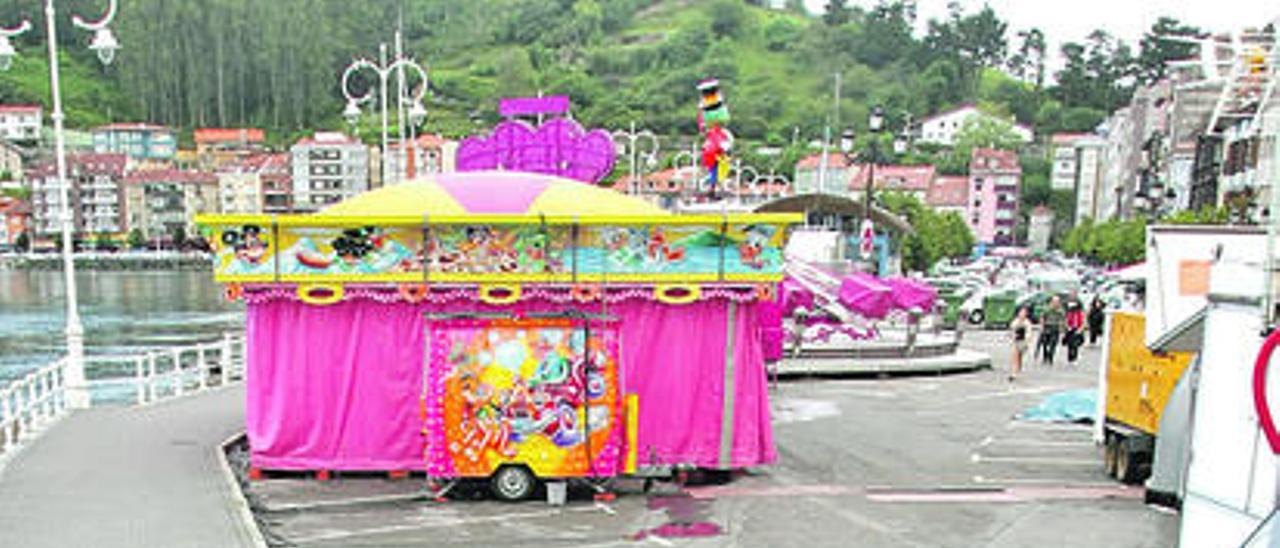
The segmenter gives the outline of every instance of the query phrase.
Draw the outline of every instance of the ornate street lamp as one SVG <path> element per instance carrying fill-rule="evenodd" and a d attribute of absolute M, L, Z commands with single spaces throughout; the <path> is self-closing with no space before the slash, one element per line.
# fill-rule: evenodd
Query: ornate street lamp
<path fill-rule="evenodd" d="M 389 62 L 387 60 L 387 44 L 380 44 L 378 62 L 362 58 L 354 61 L 345 69 L 341 81 L 342 92 L 347 101 L 343 114 L 344 118 L 354 126 L 362 115 L 361 105 L 374 101 L 373 89 L 360 93 L 352 88 L 352 77 L 361 70 L 372 71 L 379 79 L 379 103 L 381 111 L 381 133 L 382 179 L 384 185 L 388 184 L 390 179 L 387 168 L 389 151 L 388 146 L 388 81 L 394 74 L 401 74 L 405 68 L 416 72 L 422 84 L 416 93 L 412 92 L 407 96 L 398 92 L 398 105 L 413 104 L 407 120 L 415 127 L 426 117 L 426 109 L 421 105 L 428 88 L 428 75 L 426 70 L 410 57 L 398 56 Z M 402 137 L 401 144 L 403 150 L 404 142 Z"/>
<path fill-rule="evenodd" d="M 642 155 L 644 160 L 644 167 L 656 166 L 659 149 L 659 138 L 652 132 L 645 129 L 637 129 L 636 122 L 632 121 L 628 131 L 618 130 L 613 132 L 612 136 L 623 154 L 628 159 L 629 187 L 629 194 L 636 195 L 640 194 L 643 190 L 641 182 L 636 178 L 645 171 L 640 165 Z"/>
<path fill-rule="evenodd" d="M 44 5 L 50 76 L 52 109 L 50 117 L 54 125 L 56 171 L 62 205 L 61 235 L 67 307 L 66 328 L 67 356 L 63 373 L 68 407 L 83 408 L 91 405 L 84 368 L 84 330 L 78 311 L 78 297 L 75 277 L 73 240 L 72 235 L 74 219 L 66 163 L 64 120 L 60 89 L 60 76 L 57 43 L 55 0 L 45 0 Z M 108 27 L 117 13 L 117 0 L 109 0 L 105 15 L 97 21 L 88 21 L 73 15 L 72 22 L 75 27 L 95 32 L 89 48 L 96 52 L 100 61 L 105 65 L 111 63 L 120 45 Z M 31 23 L 25 19 L 15 28 L 0 28 L 0 70 L 8 70 L 17 54 L 9 40 L 32 29 Z"/>

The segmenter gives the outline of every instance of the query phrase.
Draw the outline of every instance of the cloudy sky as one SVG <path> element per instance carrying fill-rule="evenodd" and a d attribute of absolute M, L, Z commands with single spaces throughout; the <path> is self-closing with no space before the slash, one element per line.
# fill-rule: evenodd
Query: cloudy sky
<path fill-rule="evenodd" d="M 1061 42 L 1083 40 L 1093 29 L 1102 28 L 1135 46 L 1142 33 L 1152 25 L 1159 16 L 1167 15 L 1210 31 L 1229 31 L 1251 26 L 1261 26 L 1280 17 L 1280 1 L 1273 0 L 959 0 L 967 12 L 975 12 L 988 3 L 1002 19 L 1010 23 L 1010 36 L 1024 28 L 1037 27 L 1046 33 L 1051 51 L 1056 53 Z M 928 19 L 946 17 L 948 0 L 917 0 L 921 31 Z M 822 12 L 827 0 L 804 0 L 811 11 Z M 853 0 L 848 3 L 869 7 L 876 5 L 877 0 Z"/>

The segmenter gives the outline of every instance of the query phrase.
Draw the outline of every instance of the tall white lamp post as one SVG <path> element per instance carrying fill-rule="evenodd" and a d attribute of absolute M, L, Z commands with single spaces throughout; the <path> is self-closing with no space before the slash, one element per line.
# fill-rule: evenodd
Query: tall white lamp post
<path fill-rule="evenodd" d="M 394 60 L 387 61 L 387 44 L 382 44 L 379 49 L 380 53 L 378 62 L 367 59 L 357 59 L 345 69 L 341 81 L 342 93 L 348 102 L 342 114 L 352 125 L 356 124 L 362 114 L 361 105 L 374 100 L 374 93 L 372 89 L 359 93 L 351 88 L 351 78 L 362 69 L 372 71 L 379 79 L 379 101 L 381 112 L 381 132 L 382 180 L 384 185 L 389 184 L 388 163 L 388 82 L 391 77 L 402 73 L 404 69 L 410 69 L 417 73 L 422 82 L 417 91 L 412 93 L 407 97 L 399 92 L 397 85 L 398 106 L 402 107 L 406 102 L 412 103 L 408 116 L 410 124 L 415 126 L 425 120 L 426 112 L 422 102 L 428 88 L 428 78 L 426 70 L 411 58 L 398 55 Z"/>
<path fill-rule="evenodd" d="M 72 231 L 75 216 L 72 208 L 70 187 L 67 177 L 64 128 L 64 116 L 60 93 L 59 67 L 57 51 L 56 13 L 53 0 L 44 0 L 44 7 L 50 71 L 52 109 L 51 118 L 54 124 L 56 170 L 62 208 L 61 234 L 67 306 L 66 333 L 67 356 L 64 373 L 67 406 L 74 408 L 85 408 L 91 404 L 84 368 L 84 329 L 78 312 Z M 117 11 L 117 0 L 109 0 L 106 12 L 98 21 L 87 21 L 78 16 L 73 16 L 73 26 L 94 32 L 89 48 L 95 51 L 103 64 L 110 64 L 120 46 L 109 26 Z M 9 40 L 32 29 L 31 22 L 24 20 L 15 28 L 0 28 L 0 70 L 7 70 L 18 53 Z"/>
<path fill-rule="evenodd" d="M 628 159 L 630 184 L 628 189 L 630 194 L 637 195 L 641 193 L 643 189 L 638 177 L 644 170 L 640 165 L 641 157 L 644 156 L 645 167 L 651 167 L 656 165 L 659 148 L 659 140 L 653 132 L 643 129 L 637 130 L 636 124 L 633 120 L 630 124 L 629 131 L 617 130 L 611 134 Z M 642 148 L 640 143 L 648 143 Z"/>

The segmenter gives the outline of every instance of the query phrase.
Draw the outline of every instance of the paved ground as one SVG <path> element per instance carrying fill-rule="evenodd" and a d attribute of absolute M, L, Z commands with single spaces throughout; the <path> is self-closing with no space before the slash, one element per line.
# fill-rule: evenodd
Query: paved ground
<path fill-rule="evenodd" d="M 272 541 L 307 547 L 456 545 L 463 546 L 692 546 L 1049 547 L 1100 546 L 1134 548 L 1174 546 L 1178 517 L 1143 506 L 1140 490 L 1121 487 L 1105 477 L 1087 426 L 1031 424 L 1012 420 L 1012 416 L 1054 391 L 1094 385 L 1097 350 L 1085 350 L 1083 364 L 1073 369 L 1032 367 L 1012 386 L 1003 379 L 1008 360 L 1007 346 L 996 333 L 966 333 L 964 346 L 993 353 L 993 370 L 951 376 L 858 380 L 785 381 L 774 395 L 776 435 L 781 457 L 779 464 L 754 470 L 727 483 L 686 488 L 664 485 L 646 496 L 633 484 L 623 485 L 627 492 L 606 506 L 581 495 L 561 509 L 538 502 L 503 504 L 480 497 L 439 503 L 415 497 L 418 481 L 347 477 L 325 483 L 299 479 L 276 479 L 253 483 L 252 494 L 261 505 Z"/>
<path fill-rule="evenodd" d="M 243 428 L 243 385 L 239 385 L 140 408 L 101 408 L 69 415 L 17 455 L 0 474 L 0 546 L 29 548 L 52 547 L 219 547 L 251 546 L 249 532 L 241 525 L 231 484 L 224 479 L 215 451 L 220 443 Z"/>

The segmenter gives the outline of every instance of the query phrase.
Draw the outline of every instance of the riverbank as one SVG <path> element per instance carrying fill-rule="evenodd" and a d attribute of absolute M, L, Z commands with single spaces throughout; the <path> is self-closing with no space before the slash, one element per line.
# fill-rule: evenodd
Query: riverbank
<path fill-rule="evenodd" d="M 75 266 L 79 269 L 101 271 L 147 271 L 158 270 L 203 271 L 211 269 L 211 256 L 203 253 L 149 252 L 130 252 L 110 253 L 82 252 L 75 254 Z M 32 254 L 0 254 L 0 270 L 61 270 L 63 263 L 62 255 L 58 253 L 36 253 Z"/>

